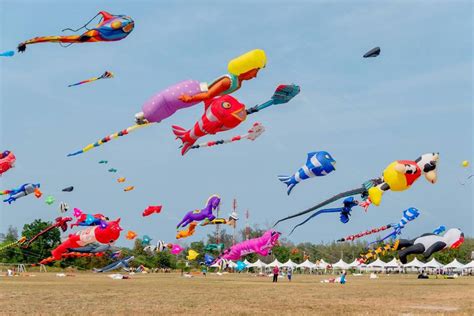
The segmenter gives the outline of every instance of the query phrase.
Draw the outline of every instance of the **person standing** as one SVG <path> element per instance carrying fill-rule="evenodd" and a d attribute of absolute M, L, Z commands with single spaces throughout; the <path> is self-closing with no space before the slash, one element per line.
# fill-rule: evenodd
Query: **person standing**
<path fill-rule="evenodd" d="M 292 269 L 290 266 L 287 270 L 287 277 L 289 281 L 290 283 L 292 279 Z"/>
<path fill-rule="evenodd" d="M 273 282 L 276 283 L 278 281 L 279 269 L 277 265 L 275 265 L 275 267 L 273 269 Z"/>

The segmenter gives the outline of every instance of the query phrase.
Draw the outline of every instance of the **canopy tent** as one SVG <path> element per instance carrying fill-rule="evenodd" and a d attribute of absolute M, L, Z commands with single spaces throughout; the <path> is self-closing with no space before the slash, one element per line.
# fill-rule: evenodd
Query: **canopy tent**
<path fill-rule="evenodd" d="M 274 261 L 268 264 L 267 263 L 267 267 L 273 267 L 278 266 L 279 268 L 282 267 L 282 263 L 277 260 L 279 259 L 275 259 Z"/>
<path fill-rule="evenodd" d="M 471 261 L 471 262 L 463 266 L 463 269 L 467 269 L 466 270 L 470 269 L 474 269 L 474 260 Z"/>
<path fill-rule="evenodd" d="M 424 266 L 421 266 L 424 268 L 428 268 L 437 269 L 445 267 L 434 258 L 433 257 L 430 261 L 422 265 Z"/>
<path fill-rule="evenodd" d="M 368 266 L 364 263 L 359 262 L 356 258 L 352 263 L 349 264 L 350 268 L 362 269 L 367 267 Z"/>
<path fill-rule="evenodd" d="M 252 267 L 257 268 L 265 268 L 267 265 L 259 259 L 257 261 L 253 263 L 249 263 L 247 266 L 248 268 Z M 245 264 L 245 261 L 244 262 Z"/>
<path fill-rule="evenodd" d="M 444 270 L 445 269 L 462 270 L 464 266 L 465 265 L 456 260 L 458 259 L 454 259 L 453 261 L 448 264 L 444 266 Z"/>
<path fill-rule="evenodd" d="M 325 259 L 320 259 L 320 260 L 316 262 L 316 268 L 321 269 L 327 269 L 327 268 L 329 264 L 325 261 L 323 260 Z"/>
<path fill-rule="evenodd" d="M 333 267 L 333 269 L 341 269 L 343 270 L 350 269 L 350 265 L 345 262 L 341 259 L 339 261 L 332 265 Z"/>
<path fill-rule="evenodd" d="M 375 261 L 367 265 L 368 268 L 384 268 L 386 266 L 386 262 L 383 261 L 379 258 L 378 257 Z"/>
<path fill-rule="evenodd" d="M 243 262 L 247 267 L 251 265 L 251 264 L 246 258 Z"/>
<path fill-rule="evenodd" d="M 316 264 L 313 263 L 308 260 L 310 259 L 308 259 L 302 263 L 297 265 L 297 268 L 307 268 L 312 269 L 317 267 Z"/>
<path fill-rule="evenodd" d="M 231 261 L 228 262 L 228 267 L 232 268 L 236 268 L 237 266 L 237 264 L 235 262 Z"/>
<path fill-rule="evenodd" d="M 412 261 L 403 265 L 406 268 L 419 268 L 423 267 L 424 263 L 420 261 L 415 257 Z"/>
<path fill-rule="evenodd" d="M 386 263 L 384 267 L 387 268 L 399 268 L 403 265 L 395 258 L 392 259 L 392 260 Z"/>
<path fill-rule="evenodd" d="M 296 268 L 297 264 L 295 263 L 290 259 L 288 261 L 282 264 L 282 267 L 291 267 L 292 269 Z"/>
<path fill-rule="evenodd" d="M 215 263 L 209 267 L 213 268 L 220 268 L 220 263 L 217 262 Z"/>

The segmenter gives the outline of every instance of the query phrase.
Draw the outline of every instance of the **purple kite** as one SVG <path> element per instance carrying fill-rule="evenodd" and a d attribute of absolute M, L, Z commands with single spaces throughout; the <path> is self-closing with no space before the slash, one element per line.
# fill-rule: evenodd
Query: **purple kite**
<path fill-rule="evenodd" d="M 199 210 L 189 211 L 177 226 L 177 229 L 186 227 L 189 224 L 194 221 L 201 221 L 207 219 L 210 221 L 214 220 L 217 217 L 213 215 L 213 211 L 217 209 L 220 205 L 221 200 L 219 196 L 215 195 L 211 195 L 207 201 L 206 205 L 203 209 Z"/>

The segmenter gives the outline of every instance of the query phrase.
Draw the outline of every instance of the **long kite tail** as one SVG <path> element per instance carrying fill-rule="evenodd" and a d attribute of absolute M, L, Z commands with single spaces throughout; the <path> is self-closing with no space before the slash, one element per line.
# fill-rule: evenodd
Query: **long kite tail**
<path fill-rule="evenodd" d="M 372 234 L 387 230 L 388 229 L 392 227 L 391 223 L 390 225 L 386 225 L 376 228 L 355 234 L 347 236 L 338 240 L 337 241 L 337 242 L 352 241 Z"/>
<path fill-rule="evenodd" d="M 32 44 L 49 42 L 58 43 L 77 43 L 81 41 L 81 35 L 73 35 L 69 36 L 50 36 L 36 37 L 23 42 L 19 44 L 17 48 L 19 52 L 23 52 L 26 50 L 26 46 Z"/>
<path fill-rule="evenodd" d="M 289 235 L 291 235 L 297 227 L 298 227 L 305 224 L 306 223 L 310 220 L 318 215 L 325 213 L 328 213 L 341 212 L 341 208 L 335 208 L 331 209 L 325 209 L 318 211 L 312 215 L 302 222 L 294 226 Z"/>
<path fill-rule="evenodd" d="M 316 210 L 320 208 L 338 200 L 342 198 L 349 197 L 355 195 L 362 194 L 366 194 L 366 188 L 367 187 L 363 186 L 362 187 L 344 192 L 338 194 L 312 207 L 303 211 L 286 217 L 277 221 L 273 226 L 274 227 L 281 222 L 290 219 L 303 215 Z"/>
<path fill-rule="evenodd" d="M 202 148 L 207 147 L 211 147 L 217 145 L 225 144 L 246 139 L 253 141 L 261 135 L 265 130 L 264 126 L 260 123 L 257 122 L 249 129 L 247 134 L 242 135 L 238 135 L 228 139 L 224 139 L 220 140 L 197 144 L 190 147 L 192 149 Z"/>
<path fill-rule="evenodd" d="M 380 254 L 383 255 L 387 252 L 390 251 L 394 251 L 398 250 L 399 243 L 399 239 L 392 243 L 388 243 L 375 249 L 371 249 L 364 253 L 360 255 L 360 256 L 358 260 L 360 263 L 364 263 L 371 259 L 377 259 Z"/>
<path fill-rule="evenodd" d="M 4 245 L 1 247 L 0 246 L 0 251 L 2 251 L 9 248 L 16 246 L 16 245 L 20 245 L 26 241 L 26 237 L 21 237 L 21 238 L 14 242 Z"/>
<path fill-rule="evenodd" d="M 123 136 L 127 135 L 137 129 L 151 125 L 152 123 L 148 123 L 144 124 L 137 125 L 139 124 L 137 124 L 120 131 L 105 137 L 97 141 L 86 146 L 80 150 L 77 151 L 69 154 L 68 153 L 67 157 L 75 156 L 86 152 L 96 147 L 98 147 L 108 142 L 113 139 Z"/>
<path fill-rule="evenodd" d="M 75 86 L 80 85 L 102 79 L 106 79 L 113 78 L 114 76 L 112 72 L 106 71 L 105 73 L 98 77 L 96 77 L 84 80 L 74 84 L 68 85 L 68 87 L 72 87 Z"/>

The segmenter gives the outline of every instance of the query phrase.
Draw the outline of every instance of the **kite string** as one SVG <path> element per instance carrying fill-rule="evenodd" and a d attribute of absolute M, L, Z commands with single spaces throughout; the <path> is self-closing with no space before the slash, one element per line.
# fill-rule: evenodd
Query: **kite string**
<path fill-rule="evenodd" d="M 88 30 L 89 30 L 91 29 L 87 28 L 88 24 L 90 24 L 96 17 L 100 15 L 100 13 L 98 13 L 85 24 L 81 27 L 75 30 L 74 30 L 70 28 L 66 28 L 61 31 L 63 32 L 67 30 L 74 32 L 76 32 L 84 28 Z"/>

